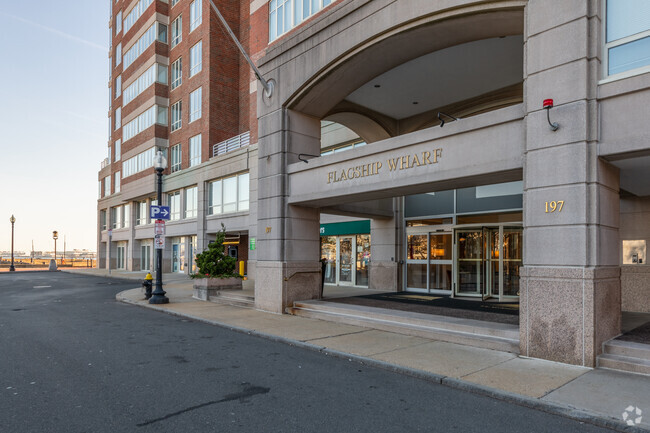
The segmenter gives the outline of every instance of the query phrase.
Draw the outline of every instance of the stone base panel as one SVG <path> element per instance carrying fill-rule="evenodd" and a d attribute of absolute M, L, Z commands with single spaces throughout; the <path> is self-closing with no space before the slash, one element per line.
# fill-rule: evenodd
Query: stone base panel
<path fill-rule="evenodd" d="M 320 262 L 292 262 L 264 261 L 258 260 L 256 266 L 255 293 L 255 308 L 262 310 L 282 314 L 288 306 L 292 306 L 295 301 L 317 299 L 321 298 L 321 267 Z"/>
<path fill-rule="evenodd" d="M 596 357 L 602 352 L 602 343 L 620 334 L 621 320 L 620 267 L 585 268 L 573 267 L 522 267 L 521 272 L 520 313 L 520 344 L 521 353 L 526 356 L 591 367 L 595 367 Z"/>

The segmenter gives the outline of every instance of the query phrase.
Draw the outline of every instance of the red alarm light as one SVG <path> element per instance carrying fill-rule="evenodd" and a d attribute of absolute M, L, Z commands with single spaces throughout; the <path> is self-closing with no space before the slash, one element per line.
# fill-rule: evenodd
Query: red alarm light
<path fill-rule="evenodd" d="M 545 99 L 543 102 L 543 107 L 544 109 L 548 109 L 553 108 L 553 103 L 554 105 L 553 99 Z"/>

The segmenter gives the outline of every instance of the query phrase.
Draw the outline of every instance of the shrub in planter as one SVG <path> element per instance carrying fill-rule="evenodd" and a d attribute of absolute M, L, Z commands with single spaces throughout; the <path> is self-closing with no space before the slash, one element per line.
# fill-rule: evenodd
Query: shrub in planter
<path fill-rule="evenodd" d="M 194 289 L 194 297 L 203 300 L 207 300 L 221 290 L 236 290 L 242 288 L 242 276 L 236 273 L 236 259 L 226 254 L 223 243 L 225 239 L 226 231 L 225 227 L 222 223 L 222 229 L 217 233 L 215 241 L 210 244 L 206 250 L 196 256 L 196 263 L 199 271 L 191 276 L 195 280 L 193 285 Z"/>

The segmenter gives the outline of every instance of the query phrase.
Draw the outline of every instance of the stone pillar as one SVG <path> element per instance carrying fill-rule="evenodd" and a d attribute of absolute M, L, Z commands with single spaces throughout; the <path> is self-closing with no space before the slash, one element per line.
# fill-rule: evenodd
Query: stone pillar
<path fill-rule="evenodd" d="M 597 148 L 598 107 L 596 96 L 601 47 L 593 34 L 601 31 L 597 1 L 577 2 L 531 0 L 526 8 L 525 61 L 525 96 L 527 140 L 524 161 L 524 255 L 521 276 L 520 342 L 522 355 L 593 367 L 603 341 L 616 336 L 620 329 L 620 277 L 618 236 L 619 214 L 618 170 L 598 159 Z M 550 111 L 551 121 L 559 123 L 558 131 L 551 131 L 542 103 L 545 98 L 554 98 L 556 107 Z"/>
<path fill-rule="evenodd" d="M 288 164 L 301 163 L 297 156 L 301 154 L 320 155 L 320 120 L 282 107 L 260 117 L 259 121 L 257 227 L 257 255 L 255 289 L 255 303 L 257 308 L 282 314 L 296 300 L 315 299 L 319 297 L 321 283 L 319 255 L 319 209 L 288 205 L 287 200 L 289 195 L 287 174 Z"/>
<path fill-rule="evenodd" d="M 398 222 L 400 219 L 396 217 L 388 219 L 371 219 L 371 259 L 369 267 L 369 289 L 388 291 L 399 291 L 401 287 L 401 282 L 399 279 L 399 252 L 401 243 L 399 237 Z"/>

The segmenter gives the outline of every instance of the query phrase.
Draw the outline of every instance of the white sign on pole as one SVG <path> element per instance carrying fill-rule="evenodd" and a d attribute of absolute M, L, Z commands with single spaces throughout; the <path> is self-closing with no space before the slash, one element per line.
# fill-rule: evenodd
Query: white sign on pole
<path fill-rule="evenodd" d="M 159 235 L 156 235 L 154 239 L 154 245 L 155 249 L 164 249 L 165 243 L 165 238 Z"/>
<path fill-rule="evenodd" d="M 155 222 L 154 231 L 154 235 L 165 235 L 165 224 L 164 220 L 158 220 Z"/>

